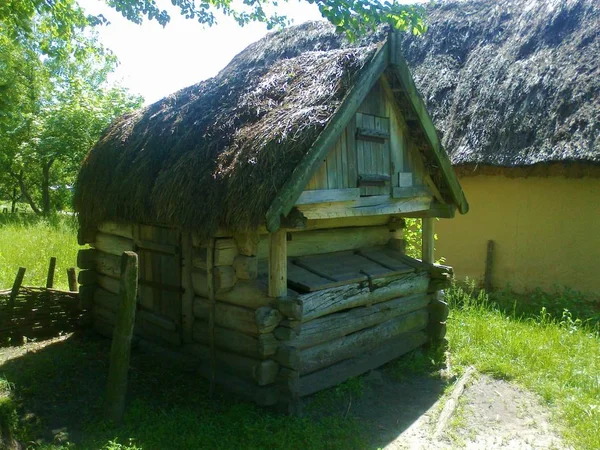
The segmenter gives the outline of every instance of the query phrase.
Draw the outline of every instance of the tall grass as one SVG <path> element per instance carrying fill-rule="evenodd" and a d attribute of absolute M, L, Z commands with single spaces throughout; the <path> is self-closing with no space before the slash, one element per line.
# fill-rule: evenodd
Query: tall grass
<path fill-rule="evenodd" d="M 585 323 L 563 307 L 561 317 L 553 317 L 544 306 L 537 316 L 520 312 L 516 302 L 512 312 L 492 304 L 484 293 L 477 295 L 459 287 L 449 291 L 448 299 L 451 309 L 448 331 L 452 364 L 462 368 L 472 364 L 480 371 L 498 378 L 513 380 L 539 395 L 551 407 L 555 421 L 562 429 L 563 435 L 577 448 L 600 449 L 600 340 L 597 321 Z"/>
<path fill-rule="evenodd" d="M 19 266 L 27 268 L 23 284 L 31 286 L 45 286 L 50 257 L 55 256 L 57 260 L 54 287 L 62 289 L 68 289 L 66 269 L 75 266 L 78 247 L 76 235 L 76 219 L 71 216 L 62 216 L 58 215 L 45 218 L 38 217 L 32 214 L 0 214 L 0 289 L 6 289 L 11 287 Z"/>

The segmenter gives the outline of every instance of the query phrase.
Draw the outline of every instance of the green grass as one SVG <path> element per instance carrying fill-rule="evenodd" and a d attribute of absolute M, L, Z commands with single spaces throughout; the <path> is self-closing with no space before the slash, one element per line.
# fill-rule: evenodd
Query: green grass
<path fill-rule="evenodd" d="M 451 359 L 451 364 L 460 369 L 472 365 L 482 372 L 496 377 L 513 381 L 538 394 L 551 409 L 555 423 L 561 430 L 566 439 L 577 448 L 600 449 L 600 355 L 600 340 L 596 315 L 586 323 L 564 308 L 570 303 L 563 303 L 563 313 L 556 318 L 543 307 L 537 317 L 527 312 L 528 306 L 519 306 L 516 300 L 512 312 L 507 312 L 506 302 L 501 301 L 500 305 L 490 302 L 483 293 L 477 297 L 461 288 L 457 288 L 449 293 L 448 298 L 451 308 L 448 331 Z"/>
<path fill-rule="evenodd" d="M 47 218 L 41 218 L 31 214 L 0 214 L 0 289 L 7 289 L 12 287 L 19 266 L 27 268 L 23 284 L 29 286 L 45 286 L 50 258 L 54 255 L 57 259 L 54 288 L 64 289 L 68 288 L 66 269 L 75 266 L 78 247 L 76 236 L 76 219 L 71 216 L 54 216 Z"/>

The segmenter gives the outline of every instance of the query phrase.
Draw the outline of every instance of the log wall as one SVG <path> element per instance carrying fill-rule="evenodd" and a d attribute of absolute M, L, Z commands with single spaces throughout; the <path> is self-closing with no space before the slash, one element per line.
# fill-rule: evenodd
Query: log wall
<path fill-rule="evenodd" d="M 95 330 L 111 337 L 119 304 L 118 298 L 120 267 L 119 256 L 122 251 L 145 249 L 179 258 L 181 282 L 178 292 L 182 319 L 177 321 L 156 306 L 156 301 L 145 297 L 144 289 L 140 289 L 135 334 L 148 345 L 166 346 L 198 362 L 201 374 L 263 405 L 279 404 L 290 411 L 301 397 L 334 385 L 379 366 L 429 341 L 443 339 L 448 311 L 439 290 L 448 285 L 450 272 L 445 268 L 415 261 L 413 269 L 363 281 L 301 294 L 290 289 L 269 297 L 268 281 L 260 269 L 259 260 L 269 254 L 269 241 L 280 241 L 258 233 L 238 234 L 202 240 L 192 234 L 182 234 L 179 242 L 150 239 L 162 233 L 145 230 L 141 236 L 134 226 L 106 222 L 98 230 L 89 249 L 81 250 L 78 256 L 81 290 L 92 306 Z M 402 248 L 401 226 L 377 222 L 370 226 L 307 230 L 289 235 L 286 243 L 288 256 L 300 256 L 388 245 L 395 249 Z M 146 283 L 147 291 L 162 288 Z"/>

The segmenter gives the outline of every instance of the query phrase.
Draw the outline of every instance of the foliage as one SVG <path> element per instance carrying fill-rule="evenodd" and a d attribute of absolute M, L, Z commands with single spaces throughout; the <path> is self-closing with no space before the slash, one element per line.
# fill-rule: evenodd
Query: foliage
<path fill-rule="evenodd" d="M 47 217 L 40 217 L 30 214 L 0 214 L 0 279 L 0 289 L 6 289 L 11 287 L 19 266 L 26 267 L 24 284 L 34 286 L 45 286 L 49 261 L 51 256 L 57 257 L 57 262 L 55 280 L 55 287 L 62 289 L 68 289 L 68 282 L 66 272 L 67 268 L 76 266 L 76 256 L 79 248 L 76 237 L 76 219 L 71 216 L 55 215 Z"/>
<path fill-rule="evenodd" d="M 563 434 L 576 448 L 591 449 L 600 448 L 600 435 L 592 430 L 600 430 L 600 377 L 600 336 L 596 325 L 592 329 L 592 321 L 587 324 L 575 317 L 584 315 L 585 311 L 569 311 L 569 303 L 563 303 L 563 313 L 558 317 L 553 317 L 543 306 L 536 316 L 519 313 L 526 307 L 521 307 L 517 298 L 513 298 L 513 311 L 502 310 L 482 292 L 476 295 L 472 288 L 456 287 L 449 291 L 447 298 L 451 308 L 448 331 L 452 366 L 460 370 L 472 364 L 480 371 L 501 378 L 513 380 L 539 395 L 551 408 L 556 423 L 563 427 Z"/>

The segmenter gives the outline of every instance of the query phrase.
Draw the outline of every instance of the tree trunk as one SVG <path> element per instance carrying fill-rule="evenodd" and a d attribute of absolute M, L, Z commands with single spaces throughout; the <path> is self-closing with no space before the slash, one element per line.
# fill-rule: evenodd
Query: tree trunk
<path fill-rule="evenodd" d="M 50 174 L 50 169 L 54 161 L 53 159 L 42 165 L 42 181 L 41 185 L 42 195 L 42 210 L 44 215 L 49 215 L 51 207 L 50 198 L 50 182 L 49 178 Z"/>
<path fill-rule="evenodd" d="M 11 200 L 11 213 L 13 213 L 13 215 L 16 211 L 16 205 L 18 198 L 18 191 L 16 187 L 14 187 L 13 190 L 13 192 Z"/>
<path fill-rule="evenodd" d="M 23 173 L 22 171 L 17 175 L 13 173 L 13 177 L 17 180 L 22 195 L 29 204 L 34 212 L 34 213 L 38 214 L 42 214 L 42 211 L 38 208 L 26 187 L 23 177 Z"/>

